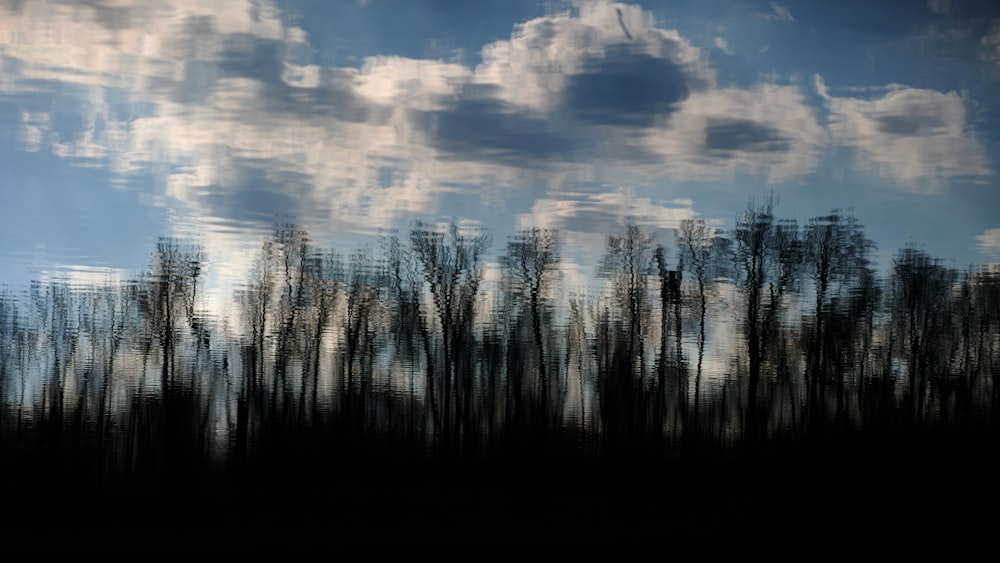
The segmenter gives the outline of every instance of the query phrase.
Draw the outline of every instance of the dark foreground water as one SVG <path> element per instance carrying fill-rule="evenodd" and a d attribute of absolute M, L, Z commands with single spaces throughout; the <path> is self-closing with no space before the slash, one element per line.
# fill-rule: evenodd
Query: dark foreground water
<path fill-rule="evenodd" d="M 559 233 L 531 229 L 511 238 L 499 254 L 495 275 L 484 277 L 485 234 L 417 227 L 406 237 L 387 236 L 379 248 L 345 254 L 310 247 L 306 233 L 284 226 L 263 243 L 250 278 L 225 309 L 209 310 L 200 292 L 206 258 L 197 246 L 178 240 L 160 240 L 146 273 L 95 287 L 41 282 L 0 294 L 0 448 L 5 489 L 4 536 L 31 546 L 249 547 L 261 544 L 324 545 L 477 541 L 670 546 L 717 542 L 733 547 L 801 541 L 854 542 L 867 538 L 913 547 L 913 534 L 966 537 L 962 549 L 986 537 L 996 522 L 997 412 L 1000 396 L 1000 277 L 991 266 L 957 271 L 914 248 L 899 250 L 892 271 L 878 276 L 866 259 L 870 245 L 858 224 L 838 216 L 818 218 L 802 228 L 772 219 L 769 209 L 750 209 L 728 237 L 689 222 L 669 250 L 633 226 L 609 236 L 598 278 L 607 284 L 589 293 L 566 292 L 559 282 Z"/>

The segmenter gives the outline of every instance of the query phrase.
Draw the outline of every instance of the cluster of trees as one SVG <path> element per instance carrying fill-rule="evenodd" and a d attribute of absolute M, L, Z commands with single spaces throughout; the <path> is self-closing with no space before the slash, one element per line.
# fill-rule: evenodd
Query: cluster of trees
<path fill-rule="evenodd" d="M 500 276 L 488 289 L 483 281 L 490 236 L 480 231 L 415 223 L 407 237 L 385 236 L 380 247 L 343 254 L 311 245 L 307 234 L 293 225 L 280 225 L 263 246 L 227 317 L 204 315 L 200 307 L 205 256 L 195 244 L 161 239 L 147 271 L 132 281 L 85 288 L 35 282 L 24 294 L 0 293 L 0 437 L 6 447 L 66 450 L 89 456 L 103 473 L 175 470 L 190 458 L 238 462 L 280 447 L 335 447 L 467 457 L 525 453 L 677 452 L 689 447 L 751 446 L 772 440 L 858 430 L 886 431 L 931 425 L 990 428 L 1000 399 L 1000 270 L 995 266 L 955 270 L 912 246 L 898 251 L 888 274 L 880 278 L 870 261 L 874 246 L 854 216 L 837 211 L 800 223 L 775 217 L 772 203 L 750 203 L 731 231 L 721 231 L 700 220 L 684 220 L 668 246 L 634 224 L 608 237 L 598 273 L 607 290 L 561 299 L 561 241 L 556 230 L 526 229 L 507 241 L 497 261 Z"/>

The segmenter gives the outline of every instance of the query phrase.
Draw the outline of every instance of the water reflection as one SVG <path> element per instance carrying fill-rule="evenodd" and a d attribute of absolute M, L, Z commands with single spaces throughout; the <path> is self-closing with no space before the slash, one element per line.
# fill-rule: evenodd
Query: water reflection
<path fill-rule="evenodd" d="M 0 294 L 0 441 L 13 481 L 95 489 L 197 490 L 215 469 L 258 503 L 261 483 L 349 487 L 344 468 L 380 469 L 361 481 L 402 482 L 395 461 L 514 463 L 491 481 L 536 493 L 575 472 L 556 462 L 640 460 L 606 484 L 615 492 L 652 460 L 716 460 L 807 444 L 944 433 L 974 442 L 995 426 L 999 271 L 986 263 L 999 249 L 991 114 L 996 86 L 996 15 L 958 9 L 959 2 L 931 2 L 881 25 L 854 6 L 819 7 L 805 2 L 699 7 L 679 2 L 630 5 L 599 0 L 546 3 L 408 4 L 404 26 L 390 4 L 164 0 L 156 3 L 0 2 L 0 156 L 5 166 L 0 274 L 11 283 Z M 836 23 L 846 14 L 871 26 L 848 38 Z M 470 14 L 489 14 L 497 20 L 468 26 Z M 434 479 L 478 478 L 473 470 Z"/>
<path fill-rule="evenodd" d="M 242 242 L 286 216 L 329 244 L 340 235 L 405 229 L 414 216 L 435 222 L 457 216 L 510 236 L 521 226 L 576 226 L 575 236 L 601 236 L 590 219 L 618 225 L 639 217 L 658 228 L 673 229 L 683 217 L 729 222 L 746 198 L 746 188 L 759 193 L 779 185 L 804 216 L 817 210 L 806 202 L 822 189 L 834 207 L 852 204 L 863 194 L 951 194 L 954 187 L 992 182 L 993 170 L 972 95 L 988 99 L 989 82 L 969 96 L 956 93 L 954 83 L 925 80 L 858 84 L 817 58 L 816 67 L 765 78 L 771 51 L 741 53 L 720 36 L 705 39 L 695 32 L 704 17 L 690 7 L 628 5 L 594 0 L 511 13 L 505 35 L 496 32 L 447 56 L 404 49 L 383 35 L 360 37 L 386 8 L 366 3 L 336 8 L 341 39 L 327 39 L 309 7 L 267 2 L 175 2 L 95 5 L 39 2 L 4 5 L 0 101 L 6 110 L 5 160 L 36 159 L 16 179 L 41 183 L 56 202 L 74 193 L 82 210 L 113 209 L 79 225 L 81 231 L 101 233 L 100 243 L 78 248 L 61 237 L 35 267 L 139 269 L 141 252 L 129 247 L 109 256 L 107 215 L 133 217 L 137 208 L 154 217 L 155 230 L 138 221 L 127 228 L 149 243 L 164 234 L 183 238 L 196 231 L 215 260 L 233 261 L 227 280 L 242 275 Z M 933 208 L 940 235 L 925 240 L 943 255 L 970 256 L 978 235 L 983 253 L 992 252 L 993 218 L 980 218 L 957 233 L 969 211 L 950 201 L 946 213 L 936 199 L 874 200 L 873 218 L 904 201 L 910 210 Z M 766 37 L 811 15 L 805 7 L 774 4 L 741 17 L 743 34 Z M 54 233 L 67 211 L 26 213 Z M 901 244 L 908 234 L 879 226 Z M 367 46 L 384 44 L 385 51 L 369 57 Z M 481 9 L 499 18 L 504 11 L 495 6 Z M 345 46 L 342 53 L 328 51 L 330 41 Z M 134 192 L 124 199 L 108 186 Z M 931 9 L 918 20 L 937 18 Z M 904 56 L 890 49 L 886 60 Z"/>
<path fill-rule="evenodd" d="M 3 296 L 3 425 L 6 439 L 24 445 L 80 446 L 113 473 L 130 473 L 182 453 L 226 461 L 242 458 L 278 437 L 324 430 L 355 444 L 391 444 L 437 455 L 475 457 L 517 453 L 521 450 L 678 452 L 688 443 L 727 449 L 775 439 L 854 430 L 896 430 L 928 424 L 989 426 L 997 395 L 993 376 L 1000 326 L 1000 277 L 993 266 L 956 271 L 914 247 L 899 250 L 890 276 L 878 279 L 868 258 L 874 246 L 857 220 L 838 211 L 799 223 L 775 218 L 772 204 L 750 204 L 732 231 L 708 228 L 702 221 L 686 221 L 669 247 L 635 225 L 608 237 L 600 271 L 606 290 L 562 298 L 559 231 L 530 228 L 507 240 L 493 282 L 483 280 L 490 235 L 453 224 L 446 227 L 417 223 L 405 237 L 387 234 L 381 247 L 342 252 L 311 246 L 306 231 L 282 224 L 262 243 L 247 281 L 234 296 L 230 317 L 206 316 L 201 291 L 206 256 L 198 245 L 162 238 L 144 275 L 134 280 L 88 286 L 36 282 L 24 294 L 7 290 Z"/>

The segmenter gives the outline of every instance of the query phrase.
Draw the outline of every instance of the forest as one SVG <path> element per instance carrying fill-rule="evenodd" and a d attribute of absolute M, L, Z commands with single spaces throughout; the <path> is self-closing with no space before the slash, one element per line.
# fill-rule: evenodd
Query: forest
<path fill-rule="evenodd" d="M 414 222 L 409 233 L 386 233 L 376 246 L 343 251 L 313 247 L 308 233 L 291 224 L 275 226 L 224 316 L 205 313 L 203 293 L 209 257 L 192 241 L 159 239 L 146 270 L 125 281 L 89 286 L 44 281 L 0 293 L 0 452 L 5 483 L 20 483 L 20 504 L 33 506 L 24 529 L 44 528 L 52 497 L 97 507 L 103 498 L 168 499 L 192 514 L 197 499 L 225 494 L 250 514 L 260 505 L 293 513 L 318 496 L 357 522 L 396 522 L 427 510 L 454 524 L 455 512 L 519 514 L 544 499 L 576 499 L 595 514 L 624 510 L 645 522 L 661 518 L 646 504 L 685 499 L 686 513 L 703 524 L 732 516 L 751 523 L 761 500 L 780 489 L 786 502 L 815 487 L 843 492 L 881 475 L 899 515 L 934 502 L 919 492 L 929 477 L 952 483 L 946 507 L 959 512 L 956 498 L 995 499 L 989 472 L 1000 418 L 1000 265 L 954 267 L 914 246 L 897 250 L 887 273 L 875 270 L 875 244 L 852 214 L 839 209 L 804 221 L 776 217 L 773 202 L 750 202 L 730 231 L 700 220 L 684 220 L 668 242 L 633 224 L 607 236 L 597 273 L 600 291 L 574 291 L 563 283 L 564 242 L 555 230 L 526 229 L 501 244 L 496 261 L 486 261 L 493 242 L 487 231 Z M 758 483 L 732 494 L 710 485 L 731 480 Z M 487 483 L 500 488 L 509 500 L 483 501 Z M 606 494 L 595 471 L 619 492 Z M 620 533 L 642 528 L 630 520 Z"/>

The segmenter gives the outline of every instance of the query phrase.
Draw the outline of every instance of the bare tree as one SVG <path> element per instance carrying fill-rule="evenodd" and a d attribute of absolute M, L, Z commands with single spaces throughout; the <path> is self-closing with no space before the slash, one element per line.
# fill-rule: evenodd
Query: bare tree
<path fill-rule="evenodd" d="M 551 335 L 552 295 L 558 274 L 559 242 L 557 230 L 537 229 L 520 230 L 508 243 L 506 252 L 499 260 L 503 278 L 502 285 L 508 304 L 504 306 L 512 337 L 509 341 L 508 354 L 517 353 L 511 347 L 521 347 L 521 339 L 515 338 L 520 326 L 530 327 L 530 339 L 533 343 L 537 378 L 532 383 L 537 394 L 529 400 L 528 406 L 531 415 L 537 413 L 539 420 L 529 422 L 529 426 L 539 432 L 549 432 L 553 423 L 550 412 L 562 401 L 552 393 L 559 388 L 551 379 L 550 358 L 546 353 L 548 335 Z M 523 399 L 522 394 L 523 369 L 513 369 L 507 375 L 513 382 L 513 407 L 520 410 Z"/>
<path fill-rule="evenodd" d="M 693 405 L 692 432 L 697 436 L 699 432 L 703 363 L 705 354 L 708 302 L 710 287 L 716 277 L 727 275 L 732 267 L 732 259 L 729 246 L 730 241 L 722 237 L 717 229 L 710 226 L 702 219 L 684 219 L 676 234 L 680 259 L 679 266 L 693 276 L 697 292 L 698 318 L 697 354 Z"/>
<path fill-rule="evenodd" d="M 865 235 L 863 229 L 853 215 L 844 215 L 837 209 L 829 214 L 810 219 L 804 230 L 805 258 L 807 272 L 812 280 L 815 297 L 812 336 L 807 355 L 807 382 L 811 416 L 809 421 L 814 427 L 825 422 L 825 381 L 832 376 L 836 383 L 838 421 L 843 413 L 844 391 L 844 359 L 853 342 L 847 342 L 867 328 L 858 321 L 870 320 L 875 304 L 872 299 L 873 276 L 868 256 L 874 245 Z M 831 359 L 835 364 L 831 373 Z"/>
<path fill-rule="evenodd" d="M 905 402 L 912 421 L 924 422 L 928 385 L 928 377 L 939 368 L 944 321 L 943 317 L 947 314 L 948 297 L 957 278 L 955 271 L 942 265 L 926 253 L 913 247 L 907 247 L 899 251 L 893 262 L 893 269 L 890 278 L 892 331 L 889 338 L 900 338 L 908 365 L 908 389 Z"/>
<path fill-rule="evenodd" d="M 599 383 L 602 418 L 610 445 L 614 447 L 639 439 L 641 429 L 645 429 L 648 397 L 646 393 L 645 368 L 645 334 L 651 312 L 648 294 L 648 281 L 654 270 L 653 235 L 642 231 L 637 225 L 626 225 L 624 234 L 609 236 L 599 272 L 600 276 L 610 280 L 611 306 L 606 308 L 606 316 L 601 322 L 607 325 L 596 330 L 607 335 L 603 349 L 599 346 Z"/>
<path fill-rule="evenodd" d="M 777 221 L 773 214 L 773 200 L 769 199 L 767 203 L 759 207 L 751 200 L 741 219 L 737 221 L 734 239 L 736 243 L 735 259 L 737 283 L 745 300 L 744 331 L 747 343 L 748 365 L 748 391 L 744 435 L 750 444 L 763 437 L 757 433 L 768 430 L 761 423 L 761 413 L 758 394 L 763 364 L 776 336 L 785 296 L 795 285 L 801 262 L 801 244 L 796 223 L 792 221 Z M 779 353 L 779 360 L 785 360 Z"/>
<path fill-rule="evenodd" d="M 417 222 L 411 232 L 411 245 L 423 271 L 441 331 L 443 373 L 438 377 L 428 371 L 430 392 L 440 384 L 443 397 L 438 409 L 446 451 L 464 429 L 471 433 L 472 428 L 462 428 L 471 414 L 466 411 L 471 395 L 471 373 L 466 369 L 459 369 L 458 365 L 471 350 L 471 331 L 474 318 L 474 306 L 482 277 L 481 256 L 489 246 L 490 236 L 482 232 L 468 234 L 461 231 L 456 223 L 452 222 L 446 233 Z"/>

